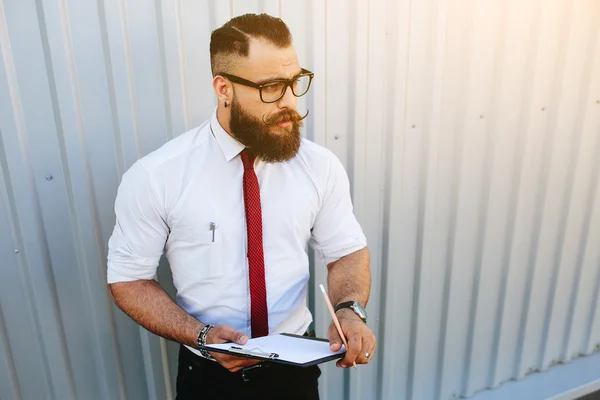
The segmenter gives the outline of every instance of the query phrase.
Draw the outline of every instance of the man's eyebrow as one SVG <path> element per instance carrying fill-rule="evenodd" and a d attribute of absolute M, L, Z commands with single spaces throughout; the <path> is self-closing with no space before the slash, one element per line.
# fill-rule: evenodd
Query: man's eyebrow
<path fill-rule="evenodd" d="M 272 76 L 261 80 L 256 82 L 259 85 L 267 83 L 274 80 L 284 80 L 293 79 L 297 77 L 302 74 L 303 70 L 301 69 L 291 78 L 287 78 L 279 76 Z"/>

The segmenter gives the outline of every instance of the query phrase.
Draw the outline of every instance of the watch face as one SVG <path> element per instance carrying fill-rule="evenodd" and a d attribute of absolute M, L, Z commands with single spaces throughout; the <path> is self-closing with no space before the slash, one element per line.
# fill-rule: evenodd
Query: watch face
<path fill-rule="evenodd" d="M 363 321 L 366 321 L 367 317 L 367 315 L 366 311 L 359 302 L 354 302 L 351 307 L 354 311 L 356 313 L 360 316 Z"/>

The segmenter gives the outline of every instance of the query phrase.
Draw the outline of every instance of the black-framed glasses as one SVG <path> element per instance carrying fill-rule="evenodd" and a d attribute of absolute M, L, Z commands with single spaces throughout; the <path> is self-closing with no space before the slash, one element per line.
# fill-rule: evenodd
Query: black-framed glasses
<path fill-rule="evenodd" d="M 272 103 L 277 101 L 283 97 L 288 87 L 290 87 L 295 97 L 300 97 L 307 93 L 315 74 L 303 68 L 302 67 L 301 73 L 290 79 L 277 79 L 271 80 L 261 83 L 256 83 L 234 75 L 226 73 L 219 73 L 216 75 L 220 75 L 228 79 L 232 82 L 258 89 L 262 103 Z"/>

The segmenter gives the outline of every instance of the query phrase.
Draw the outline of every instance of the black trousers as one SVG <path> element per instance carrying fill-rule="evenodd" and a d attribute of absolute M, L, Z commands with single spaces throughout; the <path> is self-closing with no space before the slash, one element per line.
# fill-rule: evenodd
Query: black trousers
<path fill-rule="evenodd" d="M 218 399 L 255 399 L 318 400 L 318 378 L 321 372 L 318 366 L 313 366 L 304 368 L 269 362 L 260 363 L 261 367 L 248 369 L 244 372 L 240 371 L 235 373 L 230 372 L 219 364 L 198 356 L 182 345 L 179 352 L 178 373 L 176 387 L 177 395 L 175 400 Z"/>

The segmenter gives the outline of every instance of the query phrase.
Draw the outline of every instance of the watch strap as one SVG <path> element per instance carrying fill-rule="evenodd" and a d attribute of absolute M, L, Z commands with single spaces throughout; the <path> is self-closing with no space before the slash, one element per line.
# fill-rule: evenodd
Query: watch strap
<path fill-rule="evenodd" d="M 348 308 L 354 312 L 362 321 L 366 323 L 367 321 L 366 312 L 360 303 L 356 301 L 346 301 L 348 302 L 343 302 L 339 304 L 335 307 L 334 312 L 336 312 L 341 309 L 346 308 Z"/>
<path fill-rule="evenodd" d="M 336 312 L 340 310 L 341 309 L 346 308 L 350 308 L 354 303 L 354 301 L 346 301 L 348 302 L 343 302 L 337 305 L 334 310 Z"/>

